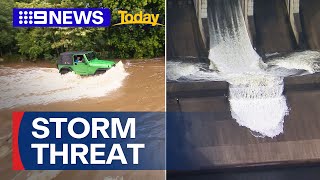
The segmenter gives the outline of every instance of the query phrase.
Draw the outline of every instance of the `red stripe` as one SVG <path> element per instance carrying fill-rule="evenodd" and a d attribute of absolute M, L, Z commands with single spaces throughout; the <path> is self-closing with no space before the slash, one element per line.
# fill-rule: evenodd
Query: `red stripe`
<path fill-rule="evenodd" d="M 24 112 L 13 112 L 12 117 L 13 117 L 12 124 L 12 169 L 15 170 L 24 170 L 24 167 L 21 160 L 19 149 L 18 141 L 20 124 L 24 114 Z"/>

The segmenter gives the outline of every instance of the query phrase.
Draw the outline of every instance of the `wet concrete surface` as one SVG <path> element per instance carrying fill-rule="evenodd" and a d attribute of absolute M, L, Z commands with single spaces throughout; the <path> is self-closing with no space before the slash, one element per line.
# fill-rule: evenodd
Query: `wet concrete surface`
<path fill-rule="evenodd" d="M 197 158 L 193 157 L 194 163 L 198 165 L 198 170 L 205 169 L 213 169 L 219 167 L 257 166 L 263 164 L 278 164 L 316 162 L 320 162 L 320 112 L 317 110 L 320 109 L 320 74 L 297 77 L 290 77 L 285 79 L 285 95 L 287 99 L 287 103 L 290 109 L 289 115 L 285 117 L 284 126 L 284 133 L 274 138 L 256 138 L 249 129 L 239 126 L 235 120 L 231 116 L 228 98 L 228 84 L 225 82 L 204 82 L 182 83 L 169 83 L 167 86 L 167 112 L 203 112 L 211 114 L 203 118 L 194 119 L 187 117 L 177 120 L 180 125 L 185 128 L 182 135 L 194 148 L 193 150 L 199 154 Z"/>
<path fill-rule="evenodd" d="M 254 15 L 256 34 L 256 47 L 259 54 L 263 56 L 265 52 L 266 53 L 279 52 L 286 52 L 294 50 L 297 47 L 291 27 L 286 7 L 284 0 L 267 0 L 269 1 L 261 0 L 254 0 Z"/>
<path fill-rule="evenodd" d="M 236 168 L 225 169 L 223 170 L 206 170 L 199 172 L 172 172 L 168 174 L 167 178 L 171 180 L 194 180 L 192 179 L 205 180 L 213 179 L 216 180 L 255 180 L 259 179 L 268 180 L 299 180 L 303 179 L 314 180 L 318 180 L 320 175 L 320 164 L 314 164 L 310 165 L 300 166 L 294 165 L 271 167 L 266 166 L 258 167 Z"/>
<path fill-rule="evenodd" d="M 319 36 L 320 28 L 320 10 L 319 12 L 320 6 L 320 1 L 318 0 L 300 0 L 300 13 L 302 26 L 303 30 L 303 34 L 307 44 L 308 48 L 315 50 L 320 50 L 320 34 Z"/>
<path fill-rule="evenodd" d="M 177 1 L 173 0 L 169 0 L 167 3 L 167 18 L 168 16 L 166 25 L 167 31 L 167 57 L 189 57 L 187 56 L 196 57 L 208 57 L 208 53 L 205 49 L 204 43 L 202 40 L 201 36 L 194 6 L 193 1 L 187 0 L 182 0 Z"/>

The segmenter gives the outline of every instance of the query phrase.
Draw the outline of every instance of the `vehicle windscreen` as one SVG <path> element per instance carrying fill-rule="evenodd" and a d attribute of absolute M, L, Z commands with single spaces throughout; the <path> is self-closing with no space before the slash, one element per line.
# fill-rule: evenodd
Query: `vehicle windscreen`
<path fill-rule="evenodd" d="M 86 54 L 87 59 L 90 61 L 96 58 L 96 54 L 93 52 Z"/>

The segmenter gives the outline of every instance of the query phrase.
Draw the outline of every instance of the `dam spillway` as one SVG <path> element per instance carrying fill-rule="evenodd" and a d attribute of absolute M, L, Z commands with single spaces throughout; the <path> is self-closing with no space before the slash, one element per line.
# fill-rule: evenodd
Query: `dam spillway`
<path fill-rule="evenodd" d="M 210 48 L 209 57 L 210 61 L 217 69 L 222 77 L 230 84 L 229 91 L 229 99 L 232 117 L 236 120 L 239 125 L 247 127 L 253 131 L 263 136 L 273 137 L 278 135 L 283 132 L 283 117 L 287 114 L 288 110 L 285 97 L 282 95 L 283 89 L 283 78 L 266 72 L 264 66 L 266 66 L 259 56 L 253 48 L 248 34 L 244 18 L 241 9 L 241 5 L 240 1 L 228 0 L 216 0 L 214 1 L 208 1 L 208 14 L 210 41 Z"/>
<path fill-rule="evenodd" d="M 179 135 L 181 137 L 186 136 L 195 153 L 199 154 L 201 161 L 194 161 L 198 166 L 198 171 L 209 169 L 232 167 L 242 167 L 267 165 L 279 164 L 284 165 L 293 163 L 296 164 L 303 164 L 307 162 L 317 162 L 320 158 L 320 148 L 318 145 L 320 137 L 320 133 L 318 132 L 320 115 L 316 109 L 320 107 L 319 102 L 315 99 L 319 99 L 320 81 L 319 74 L 291 77 L 284 77 L 284 94 L 287 100 L 288 108 L 290 108 L 290 114 L 285 117 L 284 126 L 284 133 L 274 138 L 257 138 L 255 133 L 245 128 L 239 126 L 230 113 L 231 107 L 229 103 L 230 91 L 230 82 L 220 81 L 197 81 L 189 82 L 185 80 L 182 82 L 167 82 L 167 108 L 168 112 L 184 113 L 185 112 L 206 112 L 210 114 L 209 118 L 193 121 L 191 117 L 185 116 L 177 120 L 179 125 L 186 127 L 188 133 Z M 290 53 L 300 48 L 300 43 L 292 27 L 292 23 L 288 14 L 287 4 L 283 1 L 281 13 L 277 16 L 279 20 L 269 20 L 276 24 L 281 20 L 286 22 L 284 29 L 288 29 L 287 36 L 281 35 L 280 31 L 273 31 L 276 40 L 282 42 L 277 44 L 274 49 L 268 49 L 269 45 L 263 46 L 258 44 L 258 37 L 261 36 L 257 23 L 247 23 L 255 17 L 255 12 L 257 7 L 253 6 L 253 11 L 251 17 L 246 19 L 246 13 L 243 17 L 249 39 L 241 42 L 242 48 L 246 49 L 243 53 L 251 52 L 253 55 L 255 48 L 263 58 L 274 53 Z M 208 1 L 206 7 L 208 14 L 200 18 L 204 27 L 207 26 L 207 33 L 211 33 L 210 29 L 209 12 L 210 4 L 218 3 L 220 1 Z M 244 66 L 240 72 L 248 72 L 247 68 L 250 63 L 254 56 L 249 56 L 249 63 L 245 62 L 233 66 L 237 68 Z M 222 32 L 204 36 L 200 33 L 206 33 L 199 28 L 200 34 L 197 37 L 202 38 L 207 37 L 202 42 L 211 41 L 212 36 L 218 36 Z M 216 55 L 221 56 L 218 53 L 223 51 L 218 50 L 219 43 L 208 44 L 205 48 L 206 52 L 215 47 L 217 48 Z M 225 32 L 231 36 L 238 27 L 232 20 L 229 24 L 232 28 Z M 227 72 L 220 68 L 226 64 L 226 68 L 231 66 L 227 61 L 221 61 L 221 65 L 215 65 L 220 72 Z M 251 24 L 255 24 L 256 35 L 252 36 Z M 284 57 L 283 61 L 296 61 L 293 57 L 288 58 Z M 209 58 L 216 63 L 219 57 Z M 239 50 L 233 53 L 240 53 L 239 57 L 243 54 Z M 302 107 L 302 104 L 307 104 L 309 107 Z M 192 2 L 197 3 L 203 5 L 197 1 Z M 201 14 L 193 11 L 192 13 Z M 185 38 L 189 37 L 186 33 Z M 234 50 L 232 47 L 228 50 Z M 236 41 L 233 45 L 237 45 Z"/>
<path fill-rule="evenodd" d="M 320 50 L 320 39 L 318 33 L 320 30 L 320 16 L 318 12 L 320 5 L 319 1 L 315 0 L 270 0 L 266 1 L 262 0 L 240 0 L 244 19 L 247 27 L 248 32 L 252 45 L 263 58 L 267 54 L 289 52 L 295 50 L 306 50 L 304 49 Z M 200 33 L 207 50 L 209 49 L 209 37 L 207 9 L 208 0 L 194 0 L 194 4 L 196 11 Z"/>

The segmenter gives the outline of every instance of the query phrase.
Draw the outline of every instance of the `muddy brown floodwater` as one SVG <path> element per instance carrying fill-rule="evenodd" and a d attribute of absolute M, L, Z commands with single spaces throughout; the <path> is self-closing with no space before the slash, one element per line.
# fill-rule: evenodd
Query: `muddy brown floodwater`
<path fill-rule="evenodd" d="M 165 65 L 164 58 L 139 61 L 132 60 L 132 61 L 127 60 L 121 61 L 124 65 L 125 70 L 128 74 L 119 88 L 102 97 L 80 99 L 73 101 L 62 101 L 46 104 L 28 105 L 16 106 L 9 108 L 0 109 L 0 180 L 14 179 L 18 180 L 27 179 L 51 179 L 62 180 L 66 179 L 101 180 L 138 180 L 149 179 L 156 180 L 165 179 L 165 171 L 116 171 L 28 171 L 13 171 L 11 168 L 12 164 L 11 157 L 11 114 L 15 111 L 119 111 L 164 112 L 165 108 Z M 51 64 L 33 64 L 13 64 L 1 65 L 0 69 L 9 67 L 13 69 L 36 67 L 55 67 Z M 1 77 L 7 74 L 0 74 Z M 5 85 L 1 82 L 1 86 Z"/>

